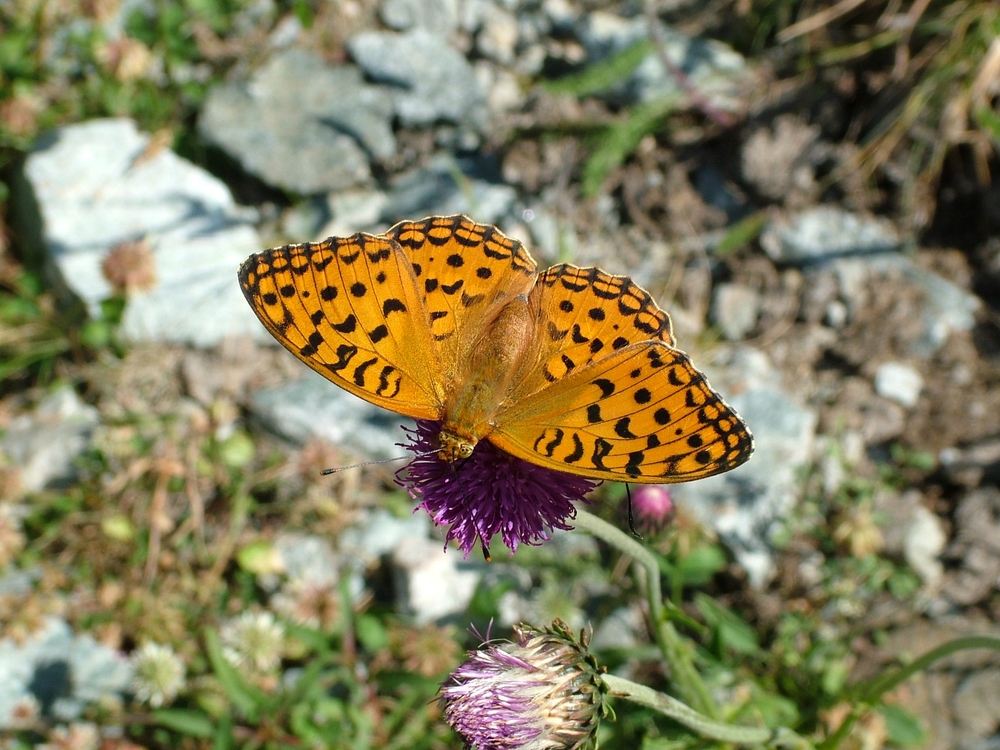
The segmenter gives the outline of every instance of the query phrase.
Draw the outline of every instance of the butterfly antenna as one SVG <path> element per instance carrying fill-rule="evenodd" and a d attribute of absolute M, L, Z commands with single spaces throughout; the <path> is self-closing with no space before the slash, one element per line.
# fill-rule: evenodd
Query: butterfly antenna
<path fill-rule="evenodd" d="M 642 540 L 643 538 L 638 532 L 635 527 L 634 518 L 632 497 L 631 496 L 630 485 L 626 484 L 628 522 L 629 529 L 633 536 L 638 540 Z"/>
<path fill-rule="evenodd" d="M 339 467 L 325 469 L 320 472 L 321 475 L 325 476 L 351 469 L 359 468 L 365 466 L 381 464 L 393 462 L 410 458 L 410 456 L 401 456 L 392 458 L 377 460 L 372 460 Z"/>
<path fill-rule="evenodd" d="M 386 463 L 413 458 L 422 458 L 435 455 L 439 452 L 436 450 L 430 450 L 430 451 L 415 453 L 411 455 L 397 457 L 385 459 L 367 461 L 345 466 L 321 470 L 320 474 L 324 476 L 355 468 Z"/>

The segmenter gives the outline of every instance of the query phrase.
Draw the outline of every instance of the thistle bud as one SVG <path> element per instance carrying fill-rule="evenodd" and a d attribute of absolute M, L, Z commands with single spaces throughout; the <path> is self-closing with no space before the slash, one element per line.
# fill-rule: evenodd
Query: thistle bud
<path fill-rule="evenodd" d="M 458 667 L 441 689 L 445 719 L 470 747 L 479 750 L 576 750 L 585 746 L 595 737 L 600 719 L 610 715 L 600 668 L 588 650 L 585 633 L 576 640 L 563 621 L 555 620 L 551 627 L 542 630 L 525 625 L 515 627 L 515 642 L 485 645 Z"/>

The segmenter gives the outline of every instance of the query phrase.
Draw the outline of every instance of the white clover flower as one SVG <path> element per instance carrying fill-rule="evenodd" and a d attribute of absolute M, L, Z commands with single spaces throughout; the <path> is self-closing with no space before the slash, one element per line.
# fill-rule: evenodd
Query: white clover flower
<path fill-rule="evenodd" d="M 35 696 L 30 693 L 25 693 L 17 698 L 10 710 L 7 720 L 8 727 L 12 729 L 28 729 L 32 727 L 41 715 L 41 705 Z"/>
<path fill-rule="evenodd" d="M 180 656 L 176 654 L 170 646 L 150 642 L 143 645 L 132 654 L 130 659 L 133 669 L 132 688 L 138 702 L 146 703 L 155 708 L 171 703 L 185 684 L 185 666 Z"/>
<path fill-rule="evenodd" d="M 87 722 L 75 722 L 67 726 L 57 726 L 51 732 L 47 742 L 38 745 L 38 750 L 97 750 L 101 739 L 99 731 L 95 724 Z"/>
<path fill-rule="evenodd" d="M 267 672 L 277 667 L 280 662 L 284 645 L 285 631 L 283 625 L 275 620 L 274 615 L 269 612 L 254 613 L 248 610 L 221 626 L 220 635 L 223 646 L 223 654 L 228 661 L 235 666 L 260 672 Z"/>
<path fill-rule="evenodd" d="M 271 606 L 280 615 L 295 623 L 311 628 L 324 629 L 331 629 L 338 620 L 340 607 L 339 590 L 334 582 L 322 582 L 306 577 L 297 577 L 288 581 L 282 589 L 271 600 Z"/>

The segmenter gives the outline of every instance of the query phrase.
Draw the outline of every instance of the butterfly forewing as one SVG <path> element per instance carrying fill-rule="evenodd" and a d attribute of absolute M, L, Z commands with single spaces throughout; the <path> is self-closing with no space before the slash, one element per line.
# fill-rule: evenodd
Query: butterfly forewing
<path fill-rule="evenodd" d="M 441 368 L 432 345 L 428 318 L 410 264 L 400 248 L 385 238 L 360 234 L 345 238 L 331 238 L 323 242 L 278 247 L 250 257 L 240 268 L 239 277 L 243 292 L 257 316 L 278 341 L 309 366 L 343 388 L 379 406 L 414 418 L 441 419 L 443 397 L 437 375 Z"/>
<path fill-rule="evenodd" d="M 494 227 L 473 222 L 464 215 L 431 217 L 420 221 L 401 222 L 387 231 L 386 236 L 400 244 L 412 264 L 430 321 L 430 331 L 447 371 L 442 376 L 446 381 L 458 377 L 458 367 L 466 358 L 479 335 L 504 304 L 531 289 L 536 277 L 536 264 L 520 242 L 506 236 Z"/>
<path fill-rule="evenodd" d="M 650 483 L 669 483 L 693 480 L 726 471 L 746 462 L 753 450 L 752 436 L 744 423 L 711 387 L 685 354 L 657 340 L 630 345 L 571 373 L 525 399 L 513 399 L 509 407 L 497 417 L 495 430 L 488 439 L 500 448 L 527 461 L 566 472 L 615 481 Z"/>

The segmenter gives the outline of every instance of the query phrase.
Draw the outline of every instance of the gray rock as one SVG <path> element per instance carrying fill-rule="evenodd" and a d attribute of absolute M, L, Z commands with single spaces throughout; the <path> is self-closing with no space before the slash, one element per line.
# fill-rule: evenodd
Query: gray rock
<path fill-rule="evenodd" d="M 411 537 L 427 539 L 431 528 L 431 520 L 425 512 L 419 511 L 401 518 L 382 508 L 367 511 L 359 522 L 343 532 L 338 542 L 338 546 L 344 553 L 360 561 L 363 567 L 369 567 L 377 563 L 379 559 L 392 552 L 405 539 Z M 440 554 L 439 544 L 435 554 Z"/>
<path fill-rule="evenodd" d="M 458 27 L 460 15 L 460 0 L 384 0 L 379 9 L 379 15 L 385 25 L 397 31 L 403 31 L 415 28 L 422 28 L 444 37 L 450 36 Z"/>
<path fill-rule="evenodd" d="M 983 303 L 977 296 L 934 273 L 919 267 L 907 257 L 891 255 L 876 260 L 877 267 L 900 267 L 906 277 L 923 288 L 925 295 L 925 307 L 921 312 L 926 331 L 911 347 L 913 353 L 924 358 L 929 357 L 943 345 L 953 331 L 971 331 L 976 324 L 976 315 Z"/>
<path fill-rule="evenodd" d="M 895 227 L 885 219 L 861 216 L 830 205 L 819 205 L 802 212 L 789 219 L 773 223 L 766 228 L 761 237 L 761 245 L 775 262 L 799 265 L 806 265 L 845 256 L 866 255 L 896 251 L 902 248 L 903 242 Z"/>
<path fill-rule="evenodd" d="M 877 368 L 874 380 L 875 392 L 880 396 L 893 400 L 908 408 L 913 408 L 917 403 L 923 387 L 923 379 L 919 372 L 910 366 L 900 362 L 893 361 L 884 363 Z"/>
<path fill-rule="evenodd" d="M 360 188 L 349 189 L 327 195 L 327 207 L 331 218 L 320 230 L 318 237 L 339 236 L 348 236 L 356 232 L 373 229 L 380 223 L 389 198 L 383 191 Z"/>
<path fill-rule="evenodd" d="M 729 360 L 710 369 L 714 383 L 749 426 L 755 437 L 755 454 L 746 464 L 728 473 L 673 487 L 676 501 L 693 511 L 700 521 L 716 531 L 733 551 L 738 561 L 746 570 L 752 585 L 759 587 L 768 582 L 774 570 L 773 552 L 768 539 L 776 524 L 783 520 L 798 500 L 800 492 L 796 476 L 798 469 L 810 460 L 817 418 L 814 412 L 796 402 L 775 382 L 778 377 L 763 353 L 749 348 L 740 348 L 731 352 Z"/>
<path fill-rule="evenodd" d="M 441 543 L 420 537 L 408 536 L 402 539 L 392 555 L 392 559 L 399 609 L 412 614 L 414 620 L 418 625 L 441 620 L 464 612 L 469 604 L 481 578 L 483 563 L 472 563 L 463 561 L 460 554 L 441 554 Z"/>
<path fill-rule="evenodd" d="M 948 557 L 961 561 L 957 569 L 948 571 L 942 591 L 947 600 L 963 607 L 981 601 L 1000 586 L 1000 508 L 1000 491 L 996 487 L 986 486 L 971 491 L 961 500 L 955 513 L 955 540 L 947 552 Z"/>
<path fill-rule="evenodd" d="M 88 635 L 74 636 L 68 624 L 61 620 L 49 618 L 42 630 L 20 645 L 8 638 L 0 639 L 0 728 L 10 728 L 11 710 L 23 700 L 36 700 L 44 714 L 62 721 L 70 721 L 79 717 L 87 705 L 109 697 L 120 697 L 128 688 L 132 675 L 131 665 L 123 655 L 97 642 Z"/>
<path fill-rule="evenodd" d="M 814 177 L 813 166 L 810 162 L 810 152 L 820 135 L 820 127 L 804 123 L 797 114 L 776 117 L 771 127 L 760 127 L 748 137 L 741 154 L 741 169 L 744 179 L 755 187 L 759 194 L 773 200 L 788 200 L 792 194 L 797 195 L 799 200 L 812 198 L 818 190 Z"/>
<path fill-rule="evenodd" d="M 638 606 L 620 607 L 602 620 L 595 630 L 591 642 L 591 647 L 598 651 L 605 649 L 621 649 L 626 650 L 633 649 L 644 644 L 648 641 L 646 624 L 644 614 Z"/>
<path fill-rule="evenodd" d="M 77 476 L 75 461 L 87 448 L 90 436 L 99 421 L 97 409 L 83 402 L 70 386 L 63 386 L 42 400 L 33 412 L 13 419 L 0 438 L 0 450 L 19 470 L 20 491 L 36 492 L 49 487 L 65 486 Z"/>
<path fill-rule="evenodd" d="M 729 222 L 735 222 L 749 215 L 754 210 L 744 194 L 733 186 L 731 182 L 722 170 L 712 164 L 706 164 L 698 167 L 693 176 L 693 184 L 698 193 L 707 204 L 724 211 Z"/>
<path fill-rule="evenodd" d="M 926 590 L 936 593 L 940 587 L 944 572 L 940 557 L 946 546 L 947 538 L 943 524 L 940 518 L 921 504 L 914 509 L 914 517 L 907 528 L 904 540 L 904 556 L 907 563 L 923 580 Z"/>
<path fill-rule="evenodd" d="M 950 480 L 968 487 L 977 487 L 985 481 L 996 483 L 1000 476 L 1000 439 L 993 438 L 983 440 L 961 448 L 949 447 L 941 451 L 939 459 Z"/>
<path fill-rule="evenodd" d="M 282 213 L 280 223 L 282 237 L 292 242 L 300 242 L 311 241 L 321 237 L 322 228 L 329 223 L 331 216 L 328 202 L 324 196 L 316 195 L 291 207 Z"/>
<path fill-rule="evenodd" d="M 832 267 L 838 278 L 842 296 L 848 308 L 848 315 L 853 314 L 853 301 L 866 294 L 866 284 L 874 274 L 898 273 L 924 291 L 924 306 L 919 312 L 924 324 L 924 332 L 910 344 L 911 353 L 923 359 L 928 358 L 941 347 L 953 332 L 970 330 L 975 326 L 976 314 L 982 306 L 981 300 L 975 295 L 934 273 L 917 266 L 909 257 L 896 253 L 886 253 L 860 258 L 840 258 L 833 261 Z"/>
<path fill-rule="evenodd" d="M 726 111 L 742 111 L 750 72 L 743 57 L 730 47 L 718 41 L 689 37 L 664 24 L 659 25 L 666 55 L 687 77 L 692 87 L 717 108 Z M 649 38 L 649 24 L 643 15 L 628 20 L 607 12 L 596 11 L 584 15 L 577 29 L 577 36 L 586 48 L 592 62 L 597 62 Z M 688 98 L 673 73 L 666 69 L 657 51 L 651 50 L 633 73 L 604 92 L 605 98 L 625 104 L 675 97 L 681 104 Z"/>
<path fill-rule="evenodd" d="M 151 148 L 149 135 L 140 133 L 130 119 L 107 119 L 66 126 L 39 140 L 27 159 L 11 200 L 17 207 L 12 218 L 21 236 L 36 238 L 47 254 L 42 259 L 57 282 L 84 301 L 92 314 L 99 315 L 101 301 L 113 292 L 100 269 L 105 254 L 116 244 L 145 239 L 153 253 L 157 283 L 150 291 L 133 293 L 124 313 L 123 333 L 131 339 L 181 342 L 210 346 L 230 335 L 266 335 L 246 304 L 234 279 L 238 263 L 261 248 L 249 214 L 238 208 L 225 184 L 167 149 Z"/>
<path fill-rule="evenodd" d="M 475 70 L 481 88 L 487 91 L 487 105 L 491 118 L 497 118 L 514 111 L 520 110 L 527 100 L 527 95 L 517 76 L 509 71 L 499 68 L 484 60 L 476 61 Z"/>
<path fill-rule="evenodd" d="M 498 223 L 512 210 L 516 197 L 516 190 L 511 186 L 489 181 L 476 176 L 476 165 L 469 160 L 457 161 L 446 155 L 437 158 L 429 165 L 397 176 L 391 184 L 382 216 L 385 221 L 393 223 L 404 218 L 422 218 L 429 215 L 445 215 L 464 213 L 475 217 L 479 222 Z"/>
<path fill-rule="evenodd" d="M 387 89 L 366 84 L 357 68 L 350 66 L 331 67 L 315 54 L 297 48 L 278 53 L 247 82 L 218 85 L 210 91 L 199 120 L 199 132 L 208 140 L 234 156 L 249 171 L 270 184 L 305 194 L 341 189 L 364 182 L 370 178 L 368 158 L 385 159 L 395 155 L 396 146 L 391 124 L 393 101 Z"/>
<path fill-rule="evenodd" d="M 323 585 L 335 583 L 339 579 L 337 559 L 331 544 L 326 538 L 319 536 L 287 533 L 279 535 L 275 541 L 275 547 L 282 562 L 285 574 L 291 579 L 301 579 Z"/>
<path fill-rule="evenodd" d="M 463 55 L 439 36 L 420 27 L 401 34 L 371 31 L 358 34 L 348 40 L 347 47 L 352 56 L 371 79 L 394 87 L 395 112 L 403 124 L 409 127 L 420 127 L 443 121 L 466 124 L 481 128 L 485 125 L 485 93 L 479 87 L 473 68 Z"/>
<path fill-rule="evenodd" d="M 346 577 L 348 591 L 352 601 L 360 601 L 365 591 L 364 576 L 372 560 L 364 560 L 343 550 L 343 546 L 339 544 L 336 552 L 330 541 L 323 537 L 305 534 L 282 533 L 275 539 L 275 547 L 289 582 L 304 583 L 311 587 L 338 587 L 342 577 Z M 266 588 L 269 582 L 276 590 L 278 583 L 277 577 L 272 581 L 262 580 L 259 576 L 258 583 Z"/>
<path fill-rule="evenodd" d="M 337 387 L 318 374 L 308 370 L 299 380 L 278 387 L 256 391 L 250 398 L 250 409 L 252 417 L 270 431 L 296 444 L 305 444 L 310 438 L 319 438 L 350 448 L 363 456 L 379 459 L 402 455 L 404 452 L 396 444 L 405 438 L 400 424 L 411 424 L 410 420 L 370 404 Z"/>
<path fill-rule="evenodd" d="M 733 283 L 719 284 L 715 289 L 712 310 L 713 323 L 719 328 L 727 341 L 738 341 L 743 339 L 755 328 L 760 310 L 761 301 L 759 291 L 741 284 Z"/>
<path fill-rule="evenodd" d="M 971 674 L 962 681 L 955 692 L 952 704 L 956 725 L 956 732 L 960 750 L 984 750 L 997 747 L 997 728 L 1000 724 L 1000 669 L 990 668 Z"/>
<path fill-rule="evenodd" d="M 494 5 L 489 4 L 476 38 L 476 47 L 478 52 L 486 58 L 502 65 L 509 65 L 514 61 L 516 48 L 519 40 L 520 32 L 518 20 L 511 14 Z"/>
<path fill-rule="evenodd" d="M 37 567 L 25 570 L 18 570 L 11 568 L 6 569 L 0 577 L 0 596 L 14 595 L 23 594 L 31 590 L 37 580 L 41 579 L 42 573 L 41 569 Z"/>
<path fill-rule="evenodd" d="M 571 0 L 543 0 L 541 8 L 544 13 L 549 24 L 554 28 L 564 31 L 570 30 L 580 17 L 580 11 Z"/>

